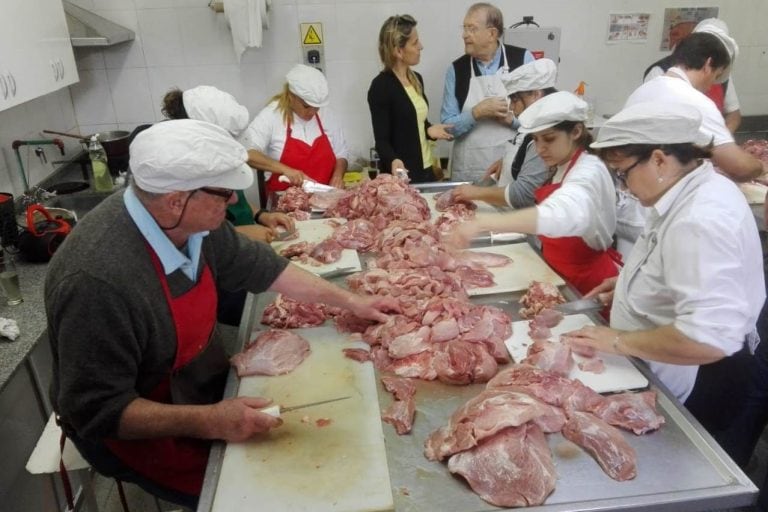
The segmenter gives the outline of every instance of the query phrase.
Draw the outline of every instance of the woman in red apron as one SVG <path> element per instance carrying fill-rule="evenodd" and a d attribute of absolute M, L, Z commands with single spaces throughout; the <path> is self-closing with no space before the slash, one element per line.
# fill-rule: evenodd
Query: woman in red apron
<path fill-rule="evenodd" d="M 611 246 L 615 229 L 615 189 L 611 178 L 603 163 L 595 156 L 584 151 L 592 139 L 583 123 L 587 118 L 587 104 L 569 92 L 558 92 L 544 97 L 526 109 L 519 118 L 521 133 L 531 133 L 540 157 L 553 171 L 552 177 L 535 191 L 536 206 L 506 214 L 482 216 L 458 228 L 457 239 L 464 242 L 480 231 L 503 232 L 517 232 L 540 235 L 543 259 L 582 294 L 586 294 L 607 278 L 618 275 L 620 256 Z"/>
<path fill-rule="evenodd" d="M 286 75 L 286 83 L 281 93 L 273 97 L 268 105 L 256 116 L 247 129 L 242 141 L 249 150 L 249 165 L 260 170 L 272 173 L 266 184 L 267 197 L 292 185 L 299 186 L 306 179 L 338 187 L 343 185 L 343 175 L 347 167 L 347 150 L 340 127 L 331 112 L 324 108 L 321 120 L 320 109 L 328 104 L 328 86 L 324 75 L 316 69 L 305 65 L 297 65 Z"/>

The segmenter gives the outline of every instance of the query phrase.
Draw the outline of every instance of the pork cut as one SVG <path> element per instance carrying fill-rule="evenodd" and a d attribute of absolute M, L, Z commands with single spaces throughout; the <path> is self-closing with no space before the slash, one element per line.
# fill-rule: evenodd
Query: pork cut
<path fill-rule="evenodd" d="M 595 415 L 610 424 L 633 432 L 638 435 L 659 429 L 665 422 L 665 418 L 656 412 L 656 391 L 645 391 L 637 393 L 628 392 L 611 395 L 605 398 L 603 402 L 593 410 Z"/>
<path fill-rule="evenodd" d="M 598 463 L 607 475 L 618 481 L 623 481 L 635 478 L 637 473 L 636 464 L 637 459 L 635 451 L 627 442 L 618 430 L 592 414 L 584 412 L 574 411 L 569 414 L 569 418 L 562 431 L 563 436 L 586 450 Z"/>
<path fill-rule="evenodd" d="M 415 413 L 415 403 L 412 396 L 404 400 L 394 400 L 382 413 L 382 420 L 387 423 L 391 424 L 395 428 L 398 435 L 403 435 L 409 433 L 412 429 Z"/>
<path fill-rule="evenodd" d="M 416 388 L 413 380 L 411 379 L 396 377 L 386 376 L 381 378 L 381 381 L 385 389 L 392 394 L 396 400 L 406 400 L 406 399 L 414 396 L 416 392 Z"/>
<path fill-rule="evenodd" d="M 453 455 L 448 462 L 448 470 L 466 479 L 473 491 L 486 501 L 494 505 L 504 507 L 521 507 L 541 505 L 554 490 L 557 477 L 552 457 L 543 432 L 537 425 L 529 423 L 518 427 L 510 427 L 481 442 L 477 448 Z"/>
<path fill-rule="evenodd" d="M 532 281 L 528 289 L 519 301 L 524 307 L 519 310 L 519 314 L 524 318 L 532 318 L 543 310 L 549 308 L 566 301 L 556 286 L 548 282 Z"/>
<path fill-rule="evenodd" d="M 363 252 L 367 252 L 374 246 L 376 239 L 377 231 L 373 223 L 366 219 L 352 219 L 346 223 L 339 226 L 333 232 L 332 238 L 338 242 L 342 247 L 357 250 Z"/>
<path fill-rule="evenodd" d="M 282 212 L 292 212 L 297 210 L 310 211 L 309 199 L 310 197 L 301 187 L 291 186 L 284 191 L 279 196 L 276 207 L 276 210 Z"/>
<path fill-rule="evenodd" d="M 310 354 L 310 348 L 308 342 L 300 336 L 289 331 L 271 329 L 262 333 L 247 345 L 243 351 L 233 356 L 230 360 L 231 364 L 236 368 L 239 377 L 254 375 L 279 375 L 291 372 Z"/>
<path fill-rule="evenodd" d="M 344 348 L 342 350 L 345 357 L 352 359 L 359 362 L 366 362 L 371 360 L 371 355 L 369 350 L 358 348 Z"/>
<path fill-rule="evenodd" d="M 264 310 L 261 323 L 275 328 L 286 329 L 308 327 L 322 325 L 326 319 L 326 313 L 324 305 L 316 303 L 303 303 L 282 295 L 278 294 L 274 301 L 267 306 Z"/>
<path fill-rule="evenodd" d="M 569 374 L 573 364 L 573 360 L 571 356 L 571 349 L 569 345 L 564 343 L 557 343 L 546 340 L 534 340 L 534 342 L 528 349 L 527 356 L 521 363 L 528 364 L 566 376 Z"/>

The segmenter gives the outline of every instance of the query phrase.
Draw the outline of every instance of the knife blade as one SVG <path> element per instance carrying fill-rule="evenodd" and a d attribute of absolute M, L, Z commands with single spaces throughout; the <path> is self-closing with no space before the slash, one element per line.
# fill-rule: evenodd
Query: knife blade
<path fill-rule="evenodd" d="M 595 297 L 588 299 L 581 299 L 556 305 L 552 308 L 566 314 L 575 314 L 584 312 L 601 310 L 606 306 Z"/>
<path fill-rule="evenodd" d="M 351 396 L 344 396 L 325 400 L 312 402 L 298 405 L 284 407 L 280 405 L 274 405 L 261 409 L 259 411 L 278 418 L 283 413 L 290 412 L 306 408 L 344 400 L 351 398 Z"/>
<path fill-rule="evenodd" d="M 349 267 L 342 267 L 334 269 L 324 272 L 318 274 L 318 276 L 324 279 L 328 279 L 336 277 L 357 271 L 356 267 L 347 266 Z"/>
<path fill-rule="evenodd" d="M 278 234 L 278 235 L 274 237 L 273 242 L 279 241 L 283 241 L 290 238 L 295 235 L 297 230 L 292 230 L 294 231 L 283 231 L 279 233 Z"/>

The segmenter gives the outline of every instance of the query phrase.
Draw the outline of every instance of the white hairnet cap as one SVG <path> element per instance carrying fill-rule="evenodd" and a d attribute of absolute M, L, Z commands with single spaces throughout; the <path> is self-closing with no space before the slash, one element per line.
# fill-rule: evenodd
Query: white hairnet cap
<path fill-rule="evenodd" d="M 249 114 L 247 108 L 242 105 L 230 94 L 211 86 L 202 85 L 184 91 L 182 96 L 185 109 L 190 119 L 205 121 L 215 124 L 227 130 L 233 137 L 237 137 L 247 128 L 249 121 Z"/>
<path fill-rule="evenodd" d="M 700 111 L 692 105 L 681 103 L 652 101 L 637 103 L 624 109 L 609 119 L 600 129 L 597 136 L 597 140 L 589 146 L 596 148 L 602 148 L 635 144 L 664 144 L 691 143 L 704 146 L 710 143 L 712 137 L 701 130 L 702 116 Z"/>
<path fill-rule="evenodd" d="M 585 122 L 588 117 L 588 104 L 572 93 L 564 91 L 560 91 L 546 96 L 538 100 L 525 110 L 519 117 L 520 127 L 518 131 L 522 133 L 536 133 L 552 127 L 564 121 L 570 121 Z"/>
<path fill-rule="evenodd" d="M 315 107 L 325 107 L 329 102 L 329 95 L 328 84 L 326 79 L 322 72 L 312 67 L 301 64 L 297 64 L 286 74 L 286 79 L 290 92 L 296 95 L 309 105 Z"/>
<path fill-rule="evenodd" d="M 203 187 L 215 187 L 239 190 L 247 188 L 253 183 L 253 172 L 246 163 L 248 157 L 245 148 L 224 129 L 208 122 L 189 119 L 162 121 L 139 133 L 130 145 L 130 169 L 139 188 L 148 192 L 159 193 L 194 190 Z"/>
<path fill-rule="evenodd" d="M 550 59 L 543 58 L 520 66 L 510 72 L 501 76 L 508 95 L 523 91 L 534 91 L 554 87 L 556 82 L 557 68 L 555 63 Z"/>
<path fill-rule="evenodd" d="M 739 47 L 735 40 L 729 36 L 728 28 L 725 22 L 716 18 L 710 18 L 700 21 L 692 32 L 697 33 L 709 33 L 717 37 L 725 47 L 731 59 L 730 65 L 726 68 L 718 81 L 720 83 L 726 81 L 729 77 L 739 52 Z"/>

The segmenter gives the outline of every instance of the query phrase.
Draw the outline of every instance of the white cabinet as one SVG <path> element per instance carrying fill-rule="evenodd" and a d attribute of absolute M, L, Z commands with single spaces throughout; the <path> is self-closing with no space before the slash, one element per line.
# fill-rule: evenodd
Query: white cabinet
<path fill-rule="evenodd" d="M 78 81 L 78 76 L 63 7 L 61 0 L 2 0 L 2 16 L 0 16 L 0 111 L 60 89 Z"/>

